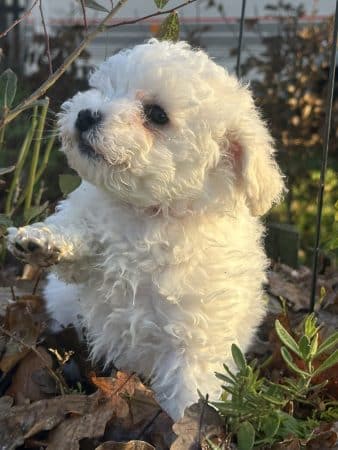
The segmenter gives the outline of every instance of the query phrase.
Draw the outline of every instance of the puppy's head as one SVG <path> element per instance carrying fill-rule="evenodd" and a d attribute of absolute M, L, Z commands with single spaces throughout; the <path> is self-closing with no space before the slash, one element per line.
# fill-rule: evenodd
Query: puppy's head
<path fill-rule="evenodd" d="M 207 209 L 230 208 L 237 202 L 246 203 L 254 215 L 264 214 L 280 196 L 283 186 L 282 177 L 273 156 L 274 150 L 271 138 L 255 107 L 249 91 L 223 69 L 208 58 L 204 52 L 192 50 L 186 43 L 171 43 L 152 40 L 147 43 L 114 55 L 100 66 L 90 77 L 91 90 L 76 95 L 64 104 L 59 120 L 64 150 L 70 164 L 83 178 L 108 191 L 114 196 L 127 203 L 143 208 L 154 207 L 185 212 Z"/>

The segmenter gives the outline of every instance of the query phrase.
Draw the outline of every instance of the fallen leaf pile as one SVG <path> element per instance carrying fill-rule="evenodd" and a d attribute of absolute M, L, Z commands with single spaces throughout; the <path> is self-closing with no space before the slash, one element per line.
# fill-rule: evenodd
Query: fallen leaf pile
<path fill-rule="evenodd" d="M 0 449 L 95 450 L 164 450 L 231 449 L 236 448 L 222 418 L 204 399 L 187 409 L 183 418 L 174 424 L 168 415 L 160 408 L 150 388 L 144 385 L 136 375 L 112 370 L 108 372 L 90 363 L 86 348 L 79 341 L 73 328 L 62 329 L 57 333 L 49 331 L 49 320 L 44 310 L 44 303 L 39 292 L 32 294 L 34 282 L 16 280 L 14 288 L 4 285 L 0 289 Z M 278 379 L 285 368 L 279 352 L 280 345 L 273 329 L 274 318 L 278 317 L 289 331 L 295 335 L 303 314 L 299 311 L 305 307 L 307 300 L 308 273 L 304 268 L 297 272 L 281 265 L 268 276 L 270 281 L 268 288 L 272 301 L 272 309 L 261 329 L 257 341 L 250 355 L 262 361 L 270 355 L 270 362 L 264 367 L 264 375 L 274 380 Z M 322 315 L 323 330 L 337 328 L 337 273 L 326 279 L 321 276 L 320 283 L 325 286 L 325 297 L 318 315 Z M 338 434 L 331 423 L 317 430 L 308 447 L 313 450 L 335 447 Z M 331 381 L 327 388 L 331 390 L 332 398 L 338 398 L 338 366 L 325 375 Z M 271 448 L 289 450 L 301 448 L 301 442 L 291 438 Z M 289 306 L 288 319 L 281 313 L 280 302 L 275 300 L 282 294 Z M 0 274 L 0 280 L 6 277 Z"/>

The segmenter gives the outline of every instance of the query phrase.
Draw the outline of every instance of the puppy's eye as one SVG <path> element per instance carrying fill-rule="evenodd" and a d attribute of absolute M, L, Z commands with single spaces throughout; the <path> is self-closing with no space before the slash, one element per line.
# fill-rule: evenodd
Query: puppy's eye
<path fill-rule="evenodd" d="M 144 105 L 144 113 L 147 120 L 152 122 L 158 125 L 164 125 L 168 123 L 169 119 L 165 111 L 158 105 L 148 104 L 149 105 Z"/>

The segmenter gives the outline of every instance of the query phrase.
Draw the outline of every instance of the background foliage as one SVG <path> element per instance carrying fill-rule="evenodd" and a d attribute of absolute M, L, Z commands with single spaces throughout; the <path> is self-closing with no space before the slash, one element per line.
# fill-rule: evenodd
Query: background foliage
<path fill-rule="evenodd" d="M 283 204 L 273 210 L 271 219 L 296 225 L 300 232 L 303 260 L 309 263 L 314 240 L 316 217 L 316 204 L 322 155 L 323 135 L 323 128 L 325 120 L 325 102 L 328 84 L 330 50 L 332 35 L 332 19 L 323 23 L 303 26 L 300 21 L 305 11 L 302 6 L 295 7 L 281 0 L 278 5 L 266 5 L 267 13 L 277 14 L 278 24 L 275 36 L 262 37 L 264 52 L 258 56 L 250 56 L 243 64 L 242 71 L 247 76 L 252 75 L 251 85 L 257 99 L 258 104 L 267 120 L 278 147 L 280 163 L 287 178 L 288 194 Z M 326 244 L 326 250 L 334 232 L 334 205 L 338 197 L 338 181 L 337 177 L 338 157 L 338 120 L 337 81 L 336 83 L 332 119 L 331 136 L 323 213 L 322 242 Z"/>

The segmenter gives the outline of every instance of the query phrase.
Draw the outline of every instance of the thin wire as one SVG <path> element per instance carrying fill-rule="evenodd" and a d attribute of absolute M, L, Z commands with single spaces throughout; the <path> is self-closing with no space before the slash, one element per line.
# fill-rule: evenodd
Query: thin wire
<path fill-rule="evenodd" d="M 236 73 L 236 74 L 239 79 L 240 75 L 240 65 L 242 48 L 243 34 L 244 26 L 245 10 L 246 4 L 246 0 L 242 0 L 242 6 L 241 13 L 240 26 L 238 43 L 237 54 Z"/>
<path fill-rule="evenodd" d="M 330 134 L 333 99 L 335 75 L 337 46 L 338 30 L 338 0 L 336 0 L 336 5 L 334 27 L 332 42 L 332 47 L 330 61 L 330 68 L 328 90 L 326 104 L 324 135 L 320 181 L 318 193 L 318 200 L 316 224 L 316 228 L 315 245 L 313 257 L 311 292 L 310 303 L 310 310 L 314 311 L 316 295 L 317 279 L 318 261 L 322 213 L 326 170 L 327 166 L 329 143 Z"/>

